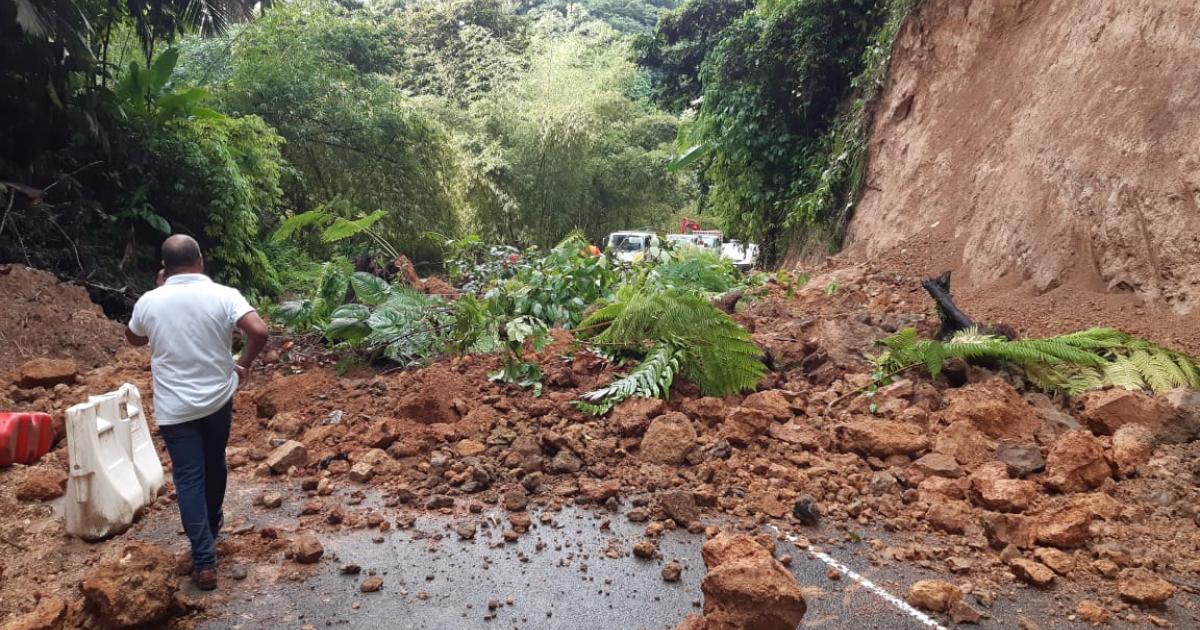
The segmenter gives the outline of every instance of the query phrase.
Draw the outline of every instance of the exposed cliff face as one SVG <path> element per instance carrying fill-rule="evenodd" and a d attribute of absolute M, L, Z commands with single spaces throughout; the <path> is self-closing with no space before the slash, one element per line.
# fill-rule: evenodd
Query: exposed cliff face
<path fill-rule="evenodd" d="M 929 270 L 958 269 L 957 283 L 978 287 L 1026 285 L 1040 294 L 1058 289 L 1136 294 L 1179 315 L 1200 312 L 1200 5 L 1190 0 L 926 0 L 907 22 L 897 40 L 889 76 L 874 124 L 865 190 L 848 231 L 850 252 L 918 261 Z"/>

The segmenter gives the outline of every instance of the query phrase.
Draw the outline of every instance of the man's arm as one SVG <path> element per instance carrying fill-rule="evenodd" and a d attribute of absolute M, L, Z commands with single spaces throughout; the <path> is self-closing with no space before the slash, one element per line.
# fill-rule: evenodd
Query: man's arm
<path fill-rule="evenodd" d="M 242 330 L 246 338 L 246 344 L 237 365 L 241 372 L 247 371 L 254 361 L 265 347 L 268 339 L 268 327 L 258 314 L 254 311 L 250 311 L 241 317 L 237 322 L 237 327 Z"/>
<path fill-rule="evenodd" d="M 125 331 L 125 337 L 130 344 L 134 346 L 144 346 L 149 343 L 149 338 L 146 336 L 136 335 L 130 328 L 126 327 Z"/>

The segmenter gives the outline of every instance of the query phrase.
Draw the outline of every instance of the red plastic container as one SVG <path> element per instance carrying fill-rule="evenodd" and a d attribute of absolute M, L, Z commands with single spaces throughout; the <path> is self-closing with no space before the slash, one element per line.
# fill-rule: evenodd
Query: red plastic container
<path fill-rule="evenodd" d="M 9 466 L 14 463 L 33 464 L 50 450 L 53 440 L 53 430 L 51 416 L 45 413 L 32 412 L 0 413 L 0 467 Z"/>

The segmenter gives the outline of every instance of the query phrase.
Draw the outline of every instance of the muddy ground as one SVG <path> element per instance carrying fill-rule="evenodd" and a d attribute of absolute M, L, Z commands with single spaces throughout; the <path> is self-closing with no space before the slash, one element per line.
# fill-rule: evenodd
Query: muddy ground
<path fill-rule="evenodd" d="M 705 399 L 681 382 L 668 400 L 626 402 L 605 419 L 582 415 L 569 405 L 579 393 L 611 378 L 613 367 L 577 348 L 565 331 L 539 356 L 548 380 L 543 397 L 486 380 L 497 359 L 480 355 L 448 359 L 418 371 L 335 373 L 335 359 L 303 340 L 278 337 L 238 399 L 229 456 L 235 493 L 221 546 L 222 589 L 201 597 L 175 567 L 185 547 L 169 487 L 130 532 L 94 546 L 65 537 L 53 503 L 65 479 L 66 449 L 61 445 L 35 467 L 0 470 L 2 572 L 0 620 L 16 627 L 101 627 L 108 606 L 122 606 L 130 621 L 209 627 L 260 624 L 369 627 L 581 626 L 609 608 L 623 627 L 668 627 L 697 612 L 686 627 L 718 627 L 719 619 L 745 619 L 749 607 L 786 620 L 806 601 L 808 627 L 918 627 L 923 624 L 979 623 L 987 627 L 1066 627 L 1089 620 L 1119 626 L 1197 626 L 1195 585 L 1200 579 L 1197 475 L 1200 402 L 1183 391 L 1161 398 L 1126 392 L 1099 392 L 1068 402 L 1031 391 L 1012 373 L 958 365 L 934 381 L 914 371 L 868 400 L 849 394 L 869 380 L 874 341 L 906 325 L 930 334 L 937 320 L 916 279 L 854 265 L 819 276 L 790 298 L 774 284 L 750 299 L 737 318 L 769 354 L 773 370 L 753 395 Z M 109 361 L 77 360 L 72 370 L 58 365 L 57 383 L 35 384 L 16 360 L 0 393 L 0 407 L 54 412 L 128 381 L 150 394 L 147 354 L 113 347 Z M 764 557 L 731 534 L 776 538 Z M 383 578 L 379 592 L 360 591 L 371 576 Z M 549 579 L 564 583 L 560 592 L 533 589 Z M 88 335 L 99 337 L 114 330 L 102 319 Z M 361 565 L 361 574 L 341 575 L 347 563 Z M 874 591 L 844 568 L 876 584 Z"/>

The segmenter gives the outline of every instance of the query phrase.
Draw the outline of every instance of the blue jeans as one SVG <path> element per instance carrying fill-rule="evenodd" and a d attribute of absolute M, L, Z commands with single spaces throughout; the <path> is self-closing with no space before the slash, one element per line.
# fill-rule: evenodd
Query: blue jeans
<path fill-rule="evenodd" d="M 222 507 L 226 490 L 227 474 L 225 451 L 231 429 L 232 399 L 220 409 L 207 417 L 173 425 L 164 425 L 159 427 L 172 463 L 172 472 L 182 524 L 191 544 L 194 571 L 215 567 L 216 562 L 214 543 L 223 519 Z"/>

